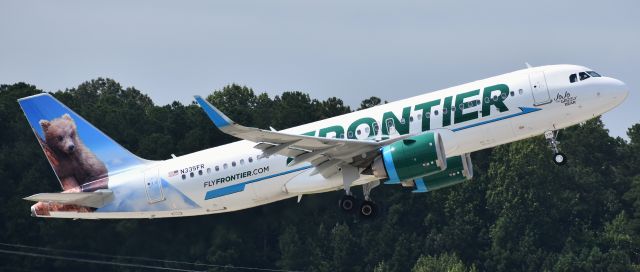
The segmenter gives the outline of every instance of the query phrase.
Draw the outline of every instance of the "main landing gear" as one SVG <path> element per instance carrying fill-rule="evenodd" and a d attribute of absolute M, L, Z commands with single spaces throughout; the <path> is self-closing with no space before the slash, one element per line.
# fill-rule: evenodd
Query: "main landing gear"
<path fill-rule="evenodd" d="M 370 218 L 375 216 L 377 212 L 378 207 L 372 200 L 369 195 L 372 188 L 380 184 L 379 181 L 377 181 L 363 185 L 364 199 L 360 204 L 359 209 L 359 213 L 362 217 L 366 218 Z M 339 201 L 339 205 L 342 210 L 348 213 L 353 212 L 356 208 L 356 204 L 357 200 L 353 195 L 347 194 L 342 197 Z"/>
<path fill-rule="evenodd" d="M 558 132 L 556 131 L 546 131 L 544 135 L 545 135 L 545 137 L 549 143 L 550 147 L 554 153 L 553 156 L 553 161 L 556 165 L 560 166 L 566 164 L 567 160 L 567 158 L 565 154 L 560 152 L 558 147 L 559 143 L 556 138 L 557 138 Z"/>
<path fill-rule="evenodd" d="M 356 200 L 354 196 L 349 194 L 348 195 L 344 195 L 339 201 L 339 205 L 342 210 L 346 212 L 351 212 L 353 209 L 355 205 Z"/>
<path fill-rule="evenodd" d="M 358 169 L 352 166 L 348 166 L 344 165 L 340 170 L 343 176 L 343 183 L 344 189 L 346 194 L 339 200 L 339 206 L 343 211 L 347 212 L 351 212 L 355 209 L 356 205 L 356 198 L 352 195 L 351 190 L 351 185 L 359 176 Z M 363 187 L 364 201 L 361 202 L 359 212 L 361 216 L 367 218 L 375 216 L 377 211 L 377 207 L 370 197 L 370 193 L 372 189 L 380 184 L 379 180 L 364 184 Z"/>
<path fill-rule="evenodd" d="M 371 190 L 380 184 L 380 180 L 377 180 L 363 185 L 363 189 L 364 199 L 360 206 L 360 213 L 363 217 L 367 218 L 376 216 L 377 211 L 377 207 L 375 203 L 371 200 L 370 195 Z"/>

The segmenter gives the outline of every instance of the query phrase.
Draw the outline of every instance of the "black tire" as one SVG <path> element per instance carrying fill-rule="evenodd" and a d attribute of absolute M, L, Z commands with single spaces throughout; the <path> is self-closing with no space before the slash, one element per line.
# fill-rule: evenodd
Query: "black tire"
<path fill-rule="evenodd" d="M 339 205 L 342 210 L 346 212 L 350 212 L 354 210 L 356 200 L 353 196 L 349 195 L 346 195 L 342 197 L 339 202 Z"/>
<path fill-rule="evenodd" d="M 360 207 L 360 215 L 365 218 L 374 218 L 377 213 L 377 207 L 374 202 L 368 201 L 363 201 L 363 202 Z"/>
<path fill-rule="evenodd" d="M 560 152 L 553 154 L 553 161 L 556 165 L 561 166 L 566 164 L 567 162 L 567 158 L 565 154 Z"/>

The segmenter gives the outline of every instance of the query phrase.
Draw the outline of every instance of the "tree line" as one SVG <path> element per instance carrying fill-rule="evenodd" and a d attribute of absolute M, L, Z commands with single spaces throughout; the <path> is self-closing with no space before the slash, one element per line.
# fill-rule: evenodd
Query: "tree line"
<path fill-rule="evenodd" d="M 611 137 L 599 118 L 562 130 L 559 136 L 562 150 L 571 158 L 567 165 L 559 168 L 552 163 L 546 142 L 541 136 L 473 153 L 474 179 L 462 184 L 425 194 L 411 194 L 410 189 L 384 185 L 372 190 L 372 197 L 382 207 L 376 219 L 364 220 L 355 214 L 345 214 L 336 206 L 342 191 L 305 196 L 299 204 L 293 199 L 232 213 L 206 216 L 149 220 L 71 220 L 32 218 L 29 214 L 30 203 L 21 198 L 40 192 L 57 192 L 60 188 L 16 100 L 43 91 L 31 84 L 0 85 L 0 154 L 0 243 L 17 244 L 68 250 L 222 265 L 314 271 L 640 271 L 640 123 L 628 129 L 629 140 Z M 125 88 L 114 80 L 99 78 L 53 94 L 57 98 L 122 145 L 143 158 L 160 160 L 236 141 L 216 129 L 197 105 L 176 102 L 166 105 L 155 105 L 147 95 L 132 87 Z M 212 93 L 206 98 L 237 122 L 256 127 L 282 129 L 354 111 L 339 98 L 313 99 L 305 92 L 285 92 L 273 97 L 233 83 Z M 134 268 L 11 255 L 0 253 L 0 270 L 71 271 L 103 270 L 138 271 Z M 384 103 L 376 96 L 362 100 L 359 110 Z M 181 268 L 214 271 L 238 271 L 232 268 L 185 266 Z M 173 268 L 178 264 L 160 263 Z"/>

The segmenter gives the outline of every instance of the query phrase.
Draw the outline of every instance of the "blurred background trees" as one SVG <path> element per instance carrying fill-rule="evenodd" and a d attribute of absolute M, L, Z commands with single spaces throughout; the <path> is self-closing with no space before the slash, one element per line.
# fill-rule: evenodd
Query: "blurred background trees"
<path fill-rule="evenodd" d="M 355 215 L 341 213 L 336 204 L 342 192 L 305 196 L 300 204 L 293 199 L 232 213 L 207 216 L 151 220 L 69 220 L 33 218 L 28 215 L 31 203 L 21 199 L 34 193 L 59 191 L 59 185 L 39 147 L 16 99 L 42 92 L 33 85 L 18 83 L 0 86 L 0 173 L 2 184 L 0 194 L 0 242 L 119 255 L 227 265 L 313 271 L 626 271 L 640 270 L 640 123 L 628 129 L 629 141 L 610 137 L 599 118 L 561 131 L 559 139 L 570 160 L 564 168 L 553 165 L 544 138 L 538 137 L 473 153 L 475 177 L 472 181 L 426 194 L 411 194 L 410 190 L 394 186 L 382 186 L 373 190 L 373 198 L 383 207 L 375 220 L 363 220 Z M 197 105 L 176 103 L 162 106 L 155 105 L 149 97 L 135 88 L 125 88 L 113 80 L 99 78 L 81 84 L 77 87 L 54 93 L 57 98 L 137 155 L 150 159 L 160 160 L 236 141 L 217 130 Z M 233 84 L 213 92 L 206 98 L 239 123 L 267 129 L 271 126 L 278 130 L 351 112 L 340 98 L 314 99 L 304 92 L 285 92 L 272 98 L 265 93 L 256 93 L 249 87 Z M 0 270 L 20 269 L 41 271 L 136 270 L 119 267 L 0 254 Z M 384 103 L 380 98 L 370 97 L 363 100 L 358 110 Z M 224 268 L 210 268 L 211 271 L 236 271 Z"/>

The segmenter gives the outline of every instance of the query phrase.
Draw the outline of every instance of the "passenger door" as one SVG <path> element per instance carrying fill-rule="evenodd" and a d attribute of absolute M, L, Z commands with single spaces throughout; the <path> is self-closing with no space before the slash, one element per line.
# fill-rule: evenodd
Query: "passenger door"
<path fill-rule="evenodd" d="M 529 78 L 531 88 L 534 100 L 534 106 L 537 106 L 549 103 L 551 102 L 551 98 L 548 90 L 544 72 L 540 71 L 538 72 L 534 72 L 530 73 Z"/>

